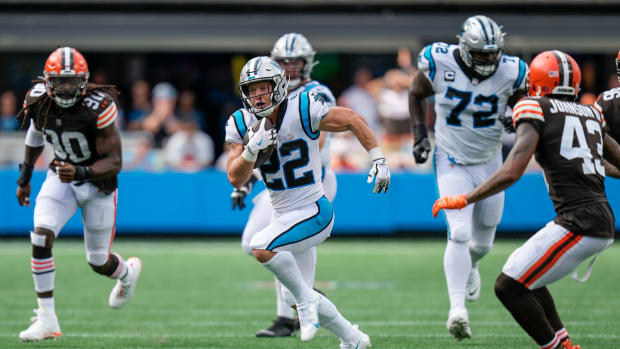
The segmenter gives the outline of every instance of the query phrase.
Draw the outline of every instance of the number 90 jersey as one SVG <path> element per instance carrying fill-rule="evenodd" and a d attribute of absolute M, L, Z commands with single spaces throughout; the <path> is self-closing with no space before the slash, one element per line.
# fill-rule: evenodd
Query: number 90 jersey
<path fill-rule="evenodd" d="M 504 116 L 508 99 L 519 89 L 525 89 L 525 78 L 527 74 L 527 65 L 517 57 L 503 55 L 495 73 L 482 81 L 469 77 L 462 69 L 457 45 L 450 45 L 443 43 L 435 43 L 424 48 L 418 56 L 418 67 L 426 76 L 433 86 L 436 118 L 435 125 L 435 141 L 438 148 L 445 152 L 458 163 L 468 165 L 485 163 L 494 157 L 501 148 L 500 138 L 503 128 L 502 122 L 497 122 L 498 116 Z"/>
<path fill-rule="evenodd" d="M 56 106 L 54 101 L 46 98 L 38 100 L 36 99 L 46 93 L 45 84 L 37 83 L 27 92 L 23 107 L 28 107 L 27 114 L 30 119 L 40 118 L 41 122 L 45 122 L 45 125 L 38 125 L 45 133 L 46 141 L 53 145 L 56 160 L 70 163 L 74 165 L 90 166 L 99 159 L 96 147 L 97 130 L 107 127 L 115 121 L 118 111 L 114 99 L 108 94 L 99 90 L 88 91 L 84 97 L 76 102 L 72 107 L 64 109 Z M 30 127 L 35 127 L 32 122 Z M 52 104 L 48 109 L 48 103 Z"/>
<path fill-rule="evenodd" d="M 553 202 L 557 216 L 554 221 L 573 232 L 585 235 L 604 237 L 613 237 L 614 219 L 606 197 L 604 184 L 605 170 L 602 162 L 605 119 L 593 106 L 543 97 L 530 97 L 520 101 L 514 106 L 513 121 L 516 127 L 522 122 L 529 122 L 541 136 L 534 156 L 543 169 L 550 197 Z"/>
<path fill-rule="evenodd" d="M 311 204 L 321 198 L 324 194 L 321 179 L 322 172 L 319 145 L 319 124 L 329 111 L 329 107 L 320 95 L 309 92 L 303 92 L 285 100 L 280 106 L 277 118 L 276 127 L 278 132 L 276 147 L 270 159 L 259 168 L 263 180 L 269 191 L 273 208 L 278 213 L 287 212 Z M 245 109 L 240 109 L 231 115 L 226 124 L 226 142 L 242 144 L 243 140 L 248 128 L 258 120 L 256 116 L 250 113 Z"/>

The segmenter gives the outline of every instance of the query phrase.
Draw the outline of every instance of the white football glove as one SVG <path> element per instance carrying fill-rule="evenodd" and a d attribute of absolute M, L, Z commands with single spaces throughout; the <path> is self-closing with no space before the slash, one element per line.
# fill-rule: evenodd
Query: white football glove
<path fill-rule="evenodd" d="M 247 130 L 249 141 L 245 146 L 245 150 L 242 154 L 245 159 L 251 162 L 256 161 L 257 156 L 260 151 L 267 148 L 272 145 L 276 143 L 277 136 L 277 132 L 275 128 L 269 130 L 265 130 L 264 127 L 266 120 L 264 117 L 261 121 L 259 129 L 255 133 L 251 128 Z"/>
<path fill-rule="evenodd" d="M 374 178 L 375 182 L 372 193 L 386 193 L 388 189 L 390 183 L 390 179 L 391 175 L 386 161 L 381 152 L 380 148 L 377 147 L 369 152 L 374 158 L 371 168 L 369 172 L 367 183 L 372 183 Z"/>

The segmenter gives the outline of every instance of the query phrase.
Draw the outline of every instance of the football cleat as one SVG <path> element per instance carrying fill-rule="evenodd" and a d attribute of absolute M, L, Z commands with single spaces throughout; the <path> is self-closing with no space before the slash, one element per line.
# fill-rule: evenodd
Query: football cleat
<path fill-rule="evenodd" d="M 451 335 L 452 335 L 459 341 L 460 341 L 466 338 L 471 338 L 472 334 L 471 330 L 469 326 L 468 315 L 467 310 L 464 308 L 453 310 L 450 311 L 449 318 L 446 325 Z"/>
<path fill-rule="evenodd" d="M 570 339 L 565 339 L 560 345 L 558 349 L 581 349 L 581 346 L 579 345 L 572 345 L 572 343 Z"/>
<path fill-rule="evenodd" d="M 109 299 L 109 307 L 117 309 L 123 307 L 132 297 L 135 291 L 136 286 L 142 270 L 142 263 L 140 259 L 136 257 L 130 257 L 126 262 L 128 267 L 127 284 L 125 284 L 119 279 L 110 294 Z"/>
<path fill-rule="evenodd" d="M 47 339 L 56 339 L 62 335 L 60 327 L 55 313 L 46 312 L 42 309 L 34 309 L 36 316 L 31 318 L 31 324 L 29 328 L 19 333 L 19 339 L 23 341 L 41 341 Z"/>
<path fill-rule="evenodd" d="M 476 301 L 480 296 L 481 287 L 481 283 L 480 274 L 477 266 L 472 268 L 470 272 L 467 280 L 466 289 L 466 293 L 465 298 L 469 301 Z"/>
<path fill-rule="evenodd" d="M 295 335 L 299 328 L 299 321 L 295 319 L 291 319 L 283 317 L 278 316 L 273 322 L 271 326 L 265 329 L 260 330 L 256 332 L 256 337 L 286 337 Z"/>
<path fill-rule="evenodd" d="M 297 310 L 300 324 L 301 340 L 304 342 L 309 341 L 315 336 L 317 332 L 319 327 L 318 314 L 318 302 L 317 298 L 307 302 L 297 303 Z"/>
<path fill-rule="evenodd" d="M 353 327 L 359 331 L 359 336 L 358 340 L 354 343 L 348 343 L 344 342 L 341 340 L 340 348 L 343 349 L 364 349 L 368 348 L 372 346 L 368 335 L 360 331 L 357 324 L 356 326 L 354 323 Z"/>

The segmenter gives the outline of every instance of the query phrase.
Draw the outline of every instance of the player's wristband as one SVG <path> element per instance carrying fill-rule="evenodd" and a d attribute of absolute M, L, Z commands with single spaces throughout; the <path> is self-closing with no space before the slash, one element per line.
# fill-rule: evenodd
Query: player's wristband
<path fill-rule="evenodd" d="M 413 130 L 414 136 L 414 140 L 416 143 L 427 137 L 427 131 L 426 126 L 422 124 L 417 124 L 419 125 L 414 125 Z"/>
<path fill-rule="evenodd" d="M 86 166 L 76 166 L 76 173 L 75 180 L 78 181 L 82 181 L 90 179 L 92 176 L 92 170 L 90 167 Z"/>
<path fill-rule="evenodd" d="M 257 153 L 253 153 L 250 151 L 248 147 L 246 147 L 242 153 L 241 156 L 247 161 L 253 163 L 255 163 L 258 155 L 258 151 Z"/>
<path fill-rule="evenodd" d="M 25 186 L 30 182 L 33 172 L 34 166 L 29 164 L 23 163 L 19 163 L 20 176 L 17 182 L 17 183 L 20 187 L 24 187 Z"/>
<path fill-rule="evenodd" d="M 372 161 L 374 161 L 378 159 L 385 158 L 381 149 L 379 146 L 376 147 L 368 151 L 368 153 Z"/>

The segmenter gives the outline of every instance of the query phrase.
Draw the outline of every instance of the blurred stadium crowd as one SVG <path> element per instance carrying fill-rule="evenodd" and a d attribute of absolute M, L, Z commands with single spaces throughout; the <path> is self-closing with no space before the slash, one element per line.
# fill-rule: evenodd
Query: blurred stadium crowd
<path fill-rule="evenodd" d="M 85 52 L 92 70 L 91 82 L 117 85 L 122 92 L 117 126 L 123 131 L 123 170 L 138 170 L 150 172 L 172 171 L 193 172 L 211 168 L 224 169 L 226 156 L 224 141 L 224 125 L 228 116 L 241 106 L 236 86 L 239 70 L 249 56 L 237 55 L 180 54 L 156 56 L 124 54 L 117 55 Z M 411 153 L 412 137 L 408 107 L 408 88 L 416 71 L 416 52 L 407 47 L 402 47 L 392 55 L 352 55 L 318 54 L 320 63 L 312 77 L 325 82 L 336 95 L 338 105 L 350 107 L 363 116 L 374 131 L 380 135 L 381 144 L 393 169 L 399 171 L 429 172 L 432 164 L 416 165 Z M 20 63 L 12 62 L 2 74 L 6 77 L 0 99 L 0 167 L 17 165 L 23 158 L 23 134 L 15 117 L 32 79 L 41 74 L 45 54 L 20 54 Z M 606 55 L 575 55 L 583 71 L 581 103 L 592 104 L 599 92 L 618 86 L 618 82 L 613 69 L 613 58 Z M 367 167 L 366 153 L 350 133 L 336 134 L 332 142 L 332 166 L 336 172 L 357 171 Z M 37 163 L 37 168 L 44 169 L 54 156 L 49 146 Z M 514 141 L 514 135 L 503 134 L 504 154 L 508 153 Z M 430 131 L 434 122 L 433 108 L 427 108 Z M 534 171 L 538 168 L 534 162 L 530 169 Z M 528 62 L 532 57 L 522 57 Z"/>

